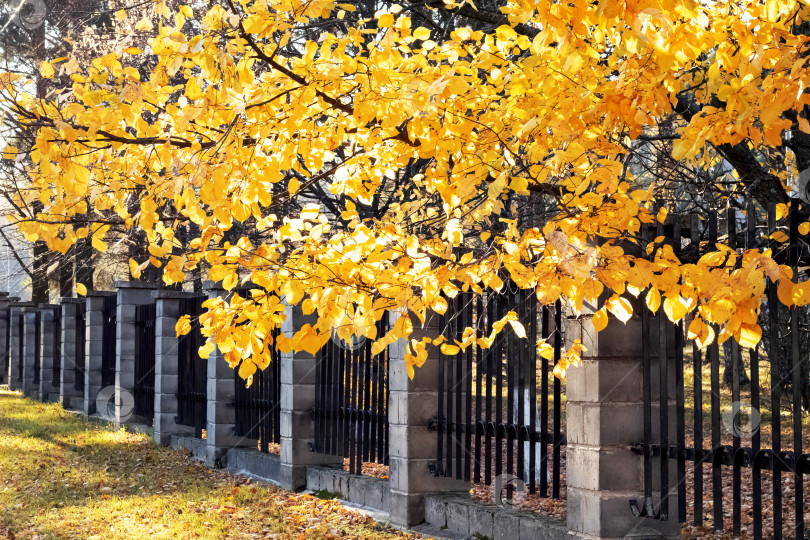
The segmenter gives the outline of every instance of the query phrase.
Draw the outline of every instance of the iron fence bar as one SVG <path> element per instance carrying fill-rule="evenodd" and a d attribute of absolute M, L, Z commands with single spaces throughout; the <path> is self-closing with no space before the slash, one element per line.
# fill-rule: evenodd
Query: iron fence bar
<path fill-rule="evenodd" d="M 732 527 L 734 534 L 740 535 L 741 525 L 741 467 L 739 454 L 740 440 L 738 430 L 732 428 L 732 450 L 733 454 L 732 489 Z M 740 395 L 740 370 L 741 354 L 737 340 L 731 337 L 732 397 L 732 411 L 735 421 L 739 413 Z M 736 211 L 728 204 L 727 213 L 728 246 L 731 250 L 736 251 Z"/>
<path fill-rule="evenodd" d="M 561 447 L 557 442 L 561 437 L 561 382 L 559 378 L 554 377 L 553 385 L 554 399 L 554 432 L 553 461 L 552 486 L 552 498 L 560 498 L 561 472 Z M 561 357 L 562 338 L 561 311 L 561 301 L 557 300 L 555 304 L 554 311 L 555 340 L 554 343 L 554 361 L 555 365 L 560 361 Z"/>
<path fill-rule="evenodd" d="M 675 352 L 675 389 L 676 411 L 676 442 L 678 450 L 677 458 L 678 500 L 678 518 L 681 523 L 686 522 L 687 499 L 686 488 L 685 428 L 684 361 L 683 357 L 684 339 L 683 329 L 685 325 L 681 319 L 675 326 L 674 342 Z M 681 228 L 681 220 L 675 217 L 673 227 L 673 246 L 675 255 L 680 259 L 682 243 Z"/>
<path fill-rule="evenodd" d="M 86 321 L 86 304 L 78 303 L 76 306 L 76 318 L 75 339 L 76 347 L 74 357 L 74 389 L 80 392 L 83 397 L 84 394 L 85 348 L 85 343 L 86 337 L 85 333 Z"/>
<path fill-rule="evenodd" d="M 497 361 L 495 400 L 495 425 L 500 427 L 503 423 L 502 383 L 503 363 L 503 354 L 502 347 L 504 338 L 496 339 L 495 361 Z M 503 437 L 499 429 L 496 431 L 495 458 L 495 476 L 496 478 L 502 474 L 502 467 Z M 496 295 L 495 298 L 497 308 L 497 312 L 495 320 L 500 320 L 504 315 L 504 308 L 501 295 Z"/>
<path fill-rule="evenodd" d="M 483 435 L 483 429 L 480 433 L 479 430 L 482 426 L 482 396 L 483 390 L 482 386 L 483 380 L 483 352 L 482 347 L 476 345 L 476 358 L 475 363 L 476 367 L 475 382 L 475 427 L 476 425 L 475 436 L 473 483 L 481 483 L 481 456 L 482 452 L 481 439 Z M 475 327 L 477 336 L 482 335 L 482 324 L 485 324 L 485 316 L 483 312 L 483 303 L 480 295 L 476 297 L 476 311 L 477 315 Z"/>
<path fill-rule="evenodd" d="M 54 326 L 53 343 L 53 385 L 57 388 L 61 388 L 61 378 L 62 360 L 61 356 L 62 348 L 61 321 L 61 306 L 53 309 L 53 322 Z"/>
<path fill-rule="evenodd" d="M 703 526 L 703 466 L 704 462 L 703 447 L 703 399 L 702 352 L 694 340 L 692 345 L 693 363 L 693 439 L 694 448 L 698 450 L 694 453 L 693 462 L 694 484 L 694 519 L 693 523 L 697 526 Z M 700 238 L 700 217 L 693 213 L 690 225 L 690 248 L 694 246 L 698 248 L 699 256 Z"/>
<path fill-rule="evenodd" d="M 799 329 L 798 308 L 794 306 L 790 308 L 791 357 L 792 379 L 793 452 L 796 457 L 801 456 L 803 447 L 802 434 L 802 396 L 803 378 L 799 342 Z M 799 199 L 792 199 L 790 213 L 789 246 L 789 264 L 793 271 L 793 281 L 798 283 L 798 229 L 801 218 L 801 204 Z M 804 538 L 803 477 L 798 467 L 794 467 L 794 490 L 795 538 Z"/>
<path fill-rule="evenodd" d="M 713 494 L 714 526 L 716 530 L 722 530 L 723 522 L 722 477 L 722 471 L 721 464 L 717 458 L 721 446 L 720 431 L 720 382 L 719 359 L 719 346 L 715 338 L 709 346 L 708 354 L 710 361 L 711 412 L 712 463 L 712 480 Z M 717 226 L 717 215 L 715 211 L 709 214 L 709 247 L 716 245 L 718 235 Z M 719 329 L 716 325 L 712 325 L 715 336 L 719 336 Z"/>
<path fill-rule="evenodd" d="M 486 393 L 485 406 L 486 410 L 485 415 L 486 423 L 484 453 L 485 457 L 484 470 L 485 484 L 490 485 L 492 481 L 492 439 L 489 428 L 492 418 L 493 395 L 494 353 L 491 346 L 484 351 L 484 355 L 486 367 Z M 496 315 L 496 304 L 494 295 L 488 295 L 487 300 L 486 309 L 485 332 L 487 336 L 491 334 L 494 320 Z"/>
<path fill-rule="evenodd" d="M 752 466 L 752 478 L 753 534 L 755 540 L 762 540 L 762 504 L 761 469 Z M 751 400 L 752 410 L 760 411 L 760 393 L 758 345 L 749 350 L 749 363 L 751 386 Z M 747 233 L 746 238 L 746 249 L 757 249 L 756 221 L 757 209 L 754 201 L 750 200 L 747 205 L 746 220 Z M 754 431 L 752 439 L 752 456 L 758 456 L 760 449 L 760 431 L 758 427 Z"/>
<path fill-rule="evenodd" d="M 41 312 L 37 310 L 34 314 L 34 346 L 33 385 L 39 385 L 40 381 L 41 361 Z"/>
<path fill-rule="evenodd" d="M 542 433 L 548 432 L 548 391 L 549 363 L 547 357 L 541 357 L 541 393 L 540 429 Z M 541 445 L 540 484 L 540 492 L 542 497 L 546 497 L 548 490 L 548 446 L 544 440 Z M 548 306 L 544 305 L 542 308 L 542 326 L 541 330 L 542 336 L 545 340 L 549 339 L 549 322 L 550 315 Z"/>
<path fill-rule="evenodd" d="M 659 348 L 658 354 L 659 370 L 659 399 L 660 403 L 659 414 L 659 427 L 661 444 L 663 448 L 669 448 L 670 444 L 669 435 L 669 368 L 667 342 L 668 325 L 664 310 L 659 308 L 658 312 Z M 669 512 L 668 504 L 669 500 L 669 466 L 668 459 L 662 455 L 661 459 L 660 476 L 661 498 L 658 519 L 667 520 Z M 657 236 L 664 236 L 664 224 L 658 220 L 657 229 Z"/>
<path fill-rule="evenodd" d="M 780 382 L 782 378 L 778 359 L 777 336 L 779 332 L 779 322 L 778 317 L 779 303 L 776 284 L 769 280 L 768 291 L 768 302 L 770 321 L 769 328 L 772 334 L 770 339 L 771 347 L 770 355 L 771 377 L 771 417 L 772 449 L 777 461 L 781 450 L 781 421 L 780 414 L 781 392 Z M 781 540 L 782 534 L 782 497 L 781 474 L 775 460 L 772 476 L 774 539 Z M 771 203 L 768 208 L 768 242 L 773 254 L 776 246 L 772 236 L 776 229 L 776 211 L 775 204 Z"/>
<path fill-rule="evenodd" d="M 530 385 L 531 390 L 530 394 L 529 421 L 531 427 L 529 436 L 530 444 L 529 469 L 530 480 L 529 481 L 529 492 L 533 494 L 536 490 L 537 445 L 540 443 L 534 433 L 537 426 L 537 363 L 535 345 L 537 342 L 537 299 L 535 291 L 529 293 L 530 300 L 529 315 L 528 319 L 530 323 L 529 341 L 526 345 L 528 349 L 527 354 L 531 360 L 530 364 L 526 364 L 530 367 Z"/>
<path fill-rule="evenodd" d="M 116 312 L 117 296 L 112 295 L 104 297 L 103 302 L 102 315 L 103 319 L 102 330 L 102 360 L 101 364 L 102 386 L 105 387 L 115 385 L 116 324 L 117 315 Z"/>
<path fill-rule="evenodd" d="M 472 423 L 472 406 L 473 400 L 471 395 L 472 389 L 473 359 L 473 344 L 465 350 L 466 358 L 466 369 L 464 375 L 465 378 L 463 386 L 466 396 L 466 410 L 465 414 L 467 423 Z M 467 431 L 465 441 L 465 456 L 469 457 L 464 460 L 464 480 L 471 481 L 471 472 L 472 460 L 469 458 L 472 454 L 472 433 Z M 465 322 L 464 327 L 473 327 L 474 315 L 475 317 L 473 298 L 473 294 L 465 294 Z"/>

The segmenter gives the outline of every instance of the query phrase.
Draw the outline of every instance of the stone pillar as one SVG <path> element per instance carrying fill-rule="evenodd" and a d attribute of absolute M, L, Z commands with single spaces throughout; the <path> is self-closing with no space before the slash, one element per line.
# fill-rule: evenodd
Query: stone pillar
<path fill-rule="evenodd" d="M 35 365 L 35 358 L 39 355 L 37 334 L 39 329 L 38 327 L 39 309 L 33 306 L 22 308 L 23 317 L 24 321 L 23 330 L 24 352 L 22 356 L 23 360 L 22 381 L 21 388 L 23 392 L 23 396 L 35 399 L 39 399 L 39 378 L 37 373 L 35 373 L 35 368 L 41 367 Z"/>
<path fill-rule="evenodd" d="M 83 407 L 84 413 L 89 416 L 96 413 L 98 396 L 103 387 L 102 374 L 102 364 L 104 344 L 104 302 L 106 298 L 117 293 L 109 291 L 88 291 L 86 297 L 85 332 L 85 341 L 84 400 Z"/>
<path fill-rule="evenodd" d="M 315 435 L 315 423 L 309 411 L 315 407 L 317 363 L 316 356 L 304 351 L 291 351 L 280 356 L 281 399 L 280 422 L 280 483 L 285 489 L 296 490 L 306 486 L 306 469 L 308 465 L 330 466 L 343 468 L 343 456 L 333 456 L 310 451 Z M 300 305 L 286 305 L 285 318 L 281 330 L 287 338 L 292 338 L 296 331 L 306 324 L 315 324 L 316 314 L 304 315 Z"/>
<path fill-rule="evenodd" d="M 403 338 L 389 346 L 389 392 L 388 415 L 389 420 L 390 512 L 391 523 L 397 526 L 409 526 L 421 523 L 425 518 L 425 495 L 432 492 L 456 492 L 461 496 L 469 496 L 470 482 L 435 476 L 429 471 L 436 461 L 437 449 L 437 433 L 429 431 L 428 426 L 435 417 L 438 406 L 439 364 L 440 353 L 438 347 L 428 346 L 428 357 L 423 366 L 415 369 L 413 380 L 408 377 L 405 361 L 407 343 Z M 414 328 L 411 338 L 420 341 L 425 335 L 435 339 L 441 334 L 440 317 L 430 312 L 424 325 L 413 315 Z M 389 311 L 389 320 L 392 327 L 400 316 L 410 316 Z"/>
<path fill-rule="evenodd" d="M 39 393 L 42 401 L 50 401 L 55 402 L 59 400 L 59 380 L 55 378 L 54 369 L 57 361 L 55 355 L 58 351 L 56 339 L 61 339 L 61 335 L 56 337 L 57 325 L 57 318 L 61 310 L 61 305 L 40 304 L 41 329 L 40 358 L 41 372 L 40 376 Z"/>
<path fill-rule="evenodd" d="M 180 316 L 180 299 L 194 295 L 189 293 L 165 290 L 152 292 L 156 305 L 156 353 L 154 439 L 158 444 L 169 445 L 172 434 L 194 434 L 194 428 L 177 424 L 178 404 L 177 396 L 179 381 L 179 359 L 178 355 L 179 339 L 176 334 L 176 324 Z"/>
<path fill-rule="evenodd" d="M 76 388 L 76 375 L 77 319 L 77 311 L 80 305 L 87 301 L 83 298 L 63 298 L 60 301 L 62 312 L 61 326 L 62 340 L 61 352 L 62 356 L 60 390 L 59 402 L 65 409 L 83 410 L 83 393 Z"/>
<path fill-rule="evenodd" d="M 155 284 L 151 283 L 131 281 L 115 281 L 117 292 L 116 365 L 115 394 L 115 423 L 120 424 L 126 423 L 130 418 L 135 385 L 135 348 L 136 337 L 135 318 L 136 306 L 152 303 L 152 293 L 155 288 Z M 133 418 L 136 422 L 145 419 Z M 125 392 L 129 395 L 122 397 Z"/>
<path fill-rule="evenodd" d="M 254 444 L 235 434 L 235 374 L 233 369 L 225 360 L 220 350 L 216 346 L 209 356 L 207 370 L 207 387 L 206 462 L 208 466 L 218 468 L 224 463 L 224 459 L 229 449 L 242 446 L 251 446 L 255 448 Z M 225 295 L 225 291 L 217 284 L 207 281 L 203 287 L 209 298 L 216 298 Z"/>
<path fill-rule="evenodd" d="M 15 302 L 10 305 L 10 330 L 9 334 L 11 343 L 9 349 L 9 379 L 8 381 L 9 389 L 18 391 L 22 390 L 23 363 L 20 357 L 22 350 L 20 346 L 23 333 L 23 328 L 20 322 L 20 317 L 24 308 L 34 306 L 34 304 L 29 302 Z"/>
<path fill-rule="evenodd" d="M 583 354 L 582 365 L 568 369 L 566 387 L 567 445 L 566 449 L 567 519 L 569 531 L 583 538 L 680 538 L 680 525 L 677 518 L 677 480 L 675 462 L 670 462 L 669 520 L 665 521 L 634 517 L 629 503 L 632 499 L 643 503 L 643 457 L 629 450 L 632 445 L 643 441 L 642 326 L 639 301 L 629 297 L 636 313 L 625 325 L 611 315 L 606 329 L 597 334 L 592 323 L 593 307 L 586 306 L 582 316 L 565 319 L 566 346 L 579 338 L 587 350 Z M 658 438 L 658 339 L 650 339 L 651 368 L 653 385 L 653 437 Z M 674 439 L 675 420 L 674 385 L 670 391 L 670 433 Z M 655 501 L 659 501 L 659 465 L 656 457 L 653 466 L 655 482 L 653 486 Z M 656 318 L 650 317 L 653 337 L 658 335 Z M 667 362 L 670 370 L 669 381 L 674 384 L 674 363 Z M 671 338 L 668 343 L 670 355 L 674 350 Z"/>
<path fill-rule="evenodd" d="M 7 292 L 0 292 L 0 385 L 7 385 L 9 380 L 10 362 L 9 364 L 10 352 L 10 319 L 9 308 L 10 304 L 19 299 L 9 297 Z"/>

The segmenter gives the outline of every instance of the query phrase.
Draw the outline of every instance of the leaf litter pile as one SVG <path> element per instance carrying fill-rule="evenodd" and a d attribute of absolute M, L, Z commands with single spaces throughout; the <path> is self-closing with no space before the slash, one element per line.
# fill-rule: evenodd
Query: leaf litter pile
<path fill-rule="evenodd" d="M 21 399 L 18 394 L 0 391 L 0 539 L 111 539 L 198 538 L 259 539 L 412 538 L 357 512 L 342 507 L 338 502 L 321 500 L 310 495 L 293 493 L 210 469 L 190 459 L 188 453 L 158 447 L 145 435 L 110 430 L 64 411 L 60 406 Z"/>

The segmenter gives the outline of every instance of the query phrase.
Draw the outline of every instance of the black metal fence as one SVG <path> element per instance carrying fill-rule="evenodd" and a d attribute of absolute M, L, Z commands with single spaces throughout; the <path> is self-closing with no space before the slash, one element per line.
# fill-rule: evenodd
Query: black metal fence
<path fill-rule="evenodd" d="M 278 444 L 280 440 L 281 363 L 279 350 L 273 348 L 271 361 L 267 368 L 258 371 L 254 374 L 251 386 L 247 388 L 245 380 L 239 377 L 237 369 L 235 373 L 235 408 L 236 412 L 235 431 L 238 436 L 259 440 L 259 450 L 263 452 L 270 452 L 270 444 Z M 273 335 L 275 344 L 280 331 L 274 328 Z"/>
<path fill-rule="evenodd" d="M 178 347 L 178 415 L 177 420 L 179 424 L 195 427 L 195 437 L 202 437 L 202 430 L 206 428 L 207 414 L 207 370 L 208 358 L 202 359 L 198 353 L 199 348 L 205 344 L 205 339 L 201 332 L 199 318 L 203 311 L 202 304 L 205 300 L 205 295 L 180 299 L 180 315 L 190 315 L 191 331 L 179 338 Z"/>
<path fill-rule="evenodd" d="M 376 356 L 371 354 L 372 340 L 359 340 L 350 344 L 334 336 L 319 353 L 316 362 L 316 403 L 314 411 L 316 436 L 312 449 L 317 452 L 348 458 L 350 473 L 361 474 L 363 463 L 388 464 L 389 452 L 388 408 L 388 348 Z M 377 325 L 377 336 L 383 336 L 388 330 L 388 318 L 387 313 Z"/>
<path fill-rule="evenodd" d="M 630 502 L 635 514 L 661 520 L 674 519 L 697 526 L 760 538 L 805 538 L 804 475 L 810 474 L 810 454 L 805 453 L 808 400 L 810 394 L 808 325 L 810 314 L 805 307 L 788 308 L 780 302 L 776 283 L 766 279 L 766 299 L 760 308 L 759 323 L 763 330 L 762 340 L 755 348 L 741 348 L 732 336 L 721 348 L 717 338 L 703 350 L 696 343 L 684 343 L 686 323 L 673 324 L 660 313 L 654 315 L 642 307 L 644 403 L 644 438 L 635 449 L 644 456 L 644 500 Z M 710 214 L 705 222 L 691 224 L 687 238 L 681 238 L 682 225 L 677 221 L 670 227 L 658 226 L 657 236 L 665 236 L 683 262 L 691 262 L 718 242 L 718 220 L 725 235 L 719 238 L 734 250 L 771 248 L 776 261 L 794 268 L 794 282 L 805 274 L 807 243 L 799 233 L 799 225 L 808 214 L 800 202 L 793 200 L 788 220 L 779 221 L 773 205 L 765 211 L 749 203 L 745 213 L 733 210 Z M 667 369 L 655 369 L 656 350 L 665 350 L 674 339 Z M 677 497 L 677 517 L 667 513 L 671 497 Z M 671 429 L 670 406 L 674 398 L 675 430 Z M 660 489 L 652 489 L 655 475 Z M 715 326 L 712 330 L 719 337 L 721 329 Z M 676 484 L 671 483 L 673 465 Z M 781 236 L 789 242 L 775 242 Z"/>
<path fill-rule="evenodd" d="M 135 306 L 135 331 L 136 335 L 134 371 L 134 384 L 133 393 L 134 403 L 133 414 L 148 419 L 154 418 L 155 363 L 155 331 L 156 307 L 154 303 Z"/>
<path fill-rule="evenodd" d="M 34 314 L 34 348 L 33 379 L 33 384 L 38 386 L 40 383 L 41 361 L 41 311 L 36 311 Z"/>
<path fill-rule="evenodd" d="M 86 303 L 76 303 L 75 340 L 76 347 L 74 361 L 74 389 L 78 391 L 83 395 L 85 387 L 85 354 L 86 332 Z"/>
<path fill-rule="evenodd" d="M 61 316 L 62 308 L 60 306 L 53 308 L 53 340 L 52 345 L 53 355 L 52 359 L 53 371 L 53 386 L 58 389 L 61 388 L 62 351 Z"/>
<path fill-rule="evenodd" d="M 102 315 L 103 319 L 102 330 L 102 351 L 101 368 L 102 388 L 115 385 L 116 365 L 116 338 L 117 316 L 117 295 L 108 295 L 103 298 Z"/>
<path fill-rule="evenodd" d="M 0 373 L 2 373 L 2 380 L 7 381 L 8 382 L 10 363 L 10 348 L 11 344 L 10 339 L 10 329 L 11 325 L 10 308 L 5 308 L 5 318 L 6 324 L 3 330 L 5 333 L 5 342 L 6 346 L 5 350 L 1 351 L 0 352 Z"/>
<path fill-rule="evenodd" d="M 21 312 L 17 317 L 18 333 L 18 344 L 19 356 L 17 360 L 18 364 L 18 374 L 20 387 L 22 387 L 24 362 L 25 347 L 24 330 L 24 316 Z"/>
<path fill-rule="evenodd" d="M 474 328 L 476 341 L 491 334 L 495 323 L 514 311 L 525 332 L 525 339 L 509 328 L 505 328 L 488 348 L 473 344 L 454 353 L 442 354 L 439 361 L 439 391 L 437 416 L 431 427 L 437 431 L 437 453 L 434 474 L 489 485 L 498 477 L 505 474 L 521 479 L 532 493 L 559 499 L 564 476 L 562 451 L 566 441 L 562 431 L 563 411 L 561 380 L 553 376 L 553 367 L 560 358 L 562 343 L 560 306 L 540 306 L 533 291 L 518 289 L 514 284 L 506 283 L 501 294 L 460 293 L 448 301 L 448 308 L 441 320 L 446 342 L 453 347 L 462 341 L 464 328 Z M 541 356 L 536 346 L 539 337 L 546 340 L 549 352 Z"/>

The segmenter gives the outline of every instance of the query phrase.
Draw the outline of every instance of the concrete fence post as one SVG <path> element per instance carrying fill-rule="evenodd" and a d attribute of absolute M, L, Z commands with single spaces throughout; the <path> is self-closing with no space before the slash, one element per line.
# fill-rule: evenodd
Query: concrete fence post
<path fill-rule="evenodd" d="M 104 327 L 105 319 L 104 308 L 105 298 L 117 293 L 110 291 L 88 291 L 86 297 L 85 330 L 85 368 L 84 372 L 85 384 L 83 411 L 88 416 L 96 413 L 98 397 L 103 387 L 102 369 L 104 345 Z"/>
<path fill-rule="evenodd" d="M 155 397 L 154 440 L 159 444 L 168 445 L 173 434 L 194 434 L 194 428 L 177 424 L 178 407 L 179 367 L 179 339 L 176 334 L 176 324 L 181 315 L 180 310 L 180 299 L 194 295 L 178 291 L 153 291 L 153 297 L 156 303 L 156 346 Z"/>
<path fill-rule="evenodd" d="M 435 464 L 437 452 L 437 435 L 428 428 L 438 409 L 439 363 L 440 354 L 438 347 L 429 345 L 427 360 L 422 367 L 415 368 L 413 380 L 408 375 L 405 360 L 407 344 L 403 338 L 389 346 L 389 394 L 388 413 L 390 437 L 389 442 L 390 488 L 390 518 L 393 525 L 408 526 L 420 523 L 425 520 L 425 495 L 435 492 L 456 492 L 460 495 L 469 496 L 470 483 L 449 478 L 433 476 L 431 466 Z M 412 338 L 419 341 L 426 336 L 436 339 L 442 332 L 438 315 L 430 312 L 425 324 L 420 326 L 420 322 L 415 316 L 411 316 L 414 326 Z M 389 320 L 392 327 L 400 316 L 409 316 L 390 311 Z"/>
<path fill-rule="evenodd" d="M 10 325 L 9 370 L 9 379 L 8 383 L 10 390 L 21 391 L 23 382 L 23 360 L 21 356 L 25 347 L 21 348 L 23 332 L 22 315 L 22 310 L 27 307 L 33 307 L 35 304 L 28 302 L 15 302 L 10 305 Z"/>
<path fill-rule="evenodd" d="M 343 457 L 311 452 L 310 447 L 315 438 L 315 422 L 310 413 L 315 405 L 316 393 L 317 356 L 301 350 L 280 354 L 280 395 L 280 483 L 286 489 L 295 490 L 306 486 L 306 470 L 309 465 L 343 468 Z M 315 324 L 316 314 L 304 315 L 300 305 L 286 305 L 285 317 L 281 330 L 287 338 L 291 338 L 305 324 Z"/>
<path fill-rule="evenodd" d="M 635 314 L 625 325 L 611 315 L 607 328 L 597 334 L 592 323 L 593 307 L 586 306 L 585 312 L 578 317 L 565 318 L 565 331 L 567 346 L 579 338 L 587 350 L 583 355 L 582 365 L 568 369 L 566 386 L 567 442 L 566 452 L 567 518 L 569 531 L 582 538 L 680 538 L 680 527 L 677 518 L 676 468 L 672 465 L 670 486 L 676 490 L 670 498 L 669 521 L 662 521 L 634 517 L 628 502 L 643 499 L 643 458 L 630 450 L 631 445 L 643 441 L 642 328 L 639 301 L 629 298 L 634 305 Z M 651 346 L 652 381 L 658 380 L 658 346 Z M 658 391 L 653 387 L 653 426 L 657 425 L 658 411 Z M 670 401 L 670 419 L 675 420 L 674 401 Z M 673 362 L 667 362 L 668 367 L 673 370 L 669 380 L 674 381 Z M 654 471 L 659 466 L 654 462 Z"/>
<path fill-rule="evenodd" d="M 0 291 L 0 385 L 8 385 L 10 365 L 9 363 L 10 333 L 10 320 L 9 307 L 10 303 L 18 299 L 16 298 L 10 298 L 7 292 Z"/>
<path fill-rule="evenodd" d="M 60 301 L 62 312 L 61 329 L 62 339 L 61 356 L 62 354 L 60 390 L 59 402 L 65 409 L 83 410 L 84 404 L 84 396 L 82 391 L 76 388 L 77 376 L 76 362 L 77 354 L 77 314 L 79 307 L 87 301 L 83 298 L 63 298 Z"/>
<path fill-rule="evenodd" d="M 136 322 L 136 306 L 153 303 L 152 293 L 156 287 L 154 283 L 130 281 L 115 281 L 115 287 L 117 289 L 116 354 L 115 403 L 115 424 L 126 424 L 130 419 L 134 422 L 145 422 L 151 425 L 151 419 L 131 417 L 131 405 L 134 398 L 137 381 L 135 380 Z"/>
<path fill-rule="evenodd" d="M 56 340 L 61 339 L 61 335 L 56 337 L 57 325 L 57 311 L 61 311 L 61 305 L 40 304 L 41 329 L 40 354 L 40 361 L 41 369 L 39 389 L 40 400 L 55 402 L 59 400 L 59 380 L 54 377 L 59 376 L 55 372 L 55 366 L 58 361 L 55 356 L 58 352 Z"/>
<path fill-rule="evenodd" d="M 39 355 L 40 351 L 38 350 L 39 342 L 38 336 L 40 317 L 39 309 L 33 306 L 22 308 L 23 320 L 23 342 L 24 352 L 22 356 L 23 361 L 22 378 L 22 386 L 23 396 L 35 399 L 40 399 L 39 392 L 39 373 L 34 372 L 42 366 L 36 366 L 36 360 Z"/>

